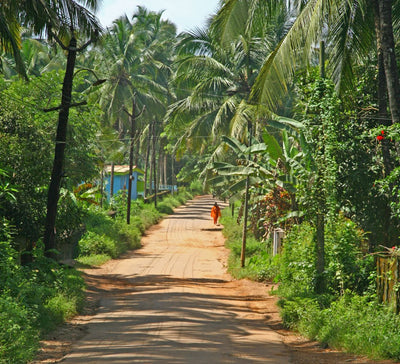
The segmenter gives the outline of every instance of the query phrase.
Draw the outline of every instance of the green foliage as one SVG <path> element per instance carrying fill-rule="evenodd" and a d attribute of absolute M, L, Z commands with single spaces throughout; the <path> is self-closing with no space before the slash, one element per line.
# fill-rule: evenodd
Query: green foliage
<path fill-rule="evenodd" d="M 164 214 L 172 214 L 173 212 L 173 206 L 170 204 L 164 201 L 163 201 L 157 204 L 157 210 Z"/>
<path fill-rule="evenodd" d="M 304 131 L 308 146 L 312 156 L 313 164 L 312 162 L 313 172 L 311 175 L 304 175 L 299 184 L 298 195 L 298 199 L 304 211 L 311 220 L 315 219 L 317 214 L 326 214 L 328 218 L 335 215 L 338 206 L 337 191 L 337 164 L 338 132 L 339 126 L 343 117 L 340 100 L 335 92 L 332 82 L 322 79 L 313 79 L 315 72 L 307 78 L 305 87 L 299 91 L 299 107 L 301 104 L 301 111 L 296 117 L 300 119 L 305 126 Z M 305 101 L 306 105 L 300 103 Z"/>
<path fill-rule="evenodd" d="M 111 258 L 115 258 L 119 256 L 123 251 L 118 247 L 117 241 L 104 234 L 100 235 L 92 231 L 88 231 L 90 232 L 86 232 L 79 242 L 79 255 L 87 255 L 96 254 L 94 255 L 102 254 L 110 256 Z"/>
<path fill-rule="evenodd" d="M 139 216 L 134 218 L 133 217 L 131 225 L 127 225 L 125 221 L 120 218 L 112 219 L 106 212 L 95 207 L 88 209 L 84 220 L 86 232 L 79 242 L 77 256 L 106 255 L 111 258 L 115 258 L 129 249 L 133 249 L 139 247 L 140 239 L 145 227 Z"/>
<path fill-rule="evenodd" d="M 340 99 L 336 95 L 330 82 L 318 80 L 318 70 L 314 69 L 306 75 L 300 75 L 296 84 L 297 96 L 295 118 L 303 121 L 307 127 L 305 131 L 314 162 L 318 168 L 319 179 L 305 176 L 299 185 L 297 197 L 302 209 L 311 216 L 316 209 L 319 196 L 327 196 L 325 210 L 334 216 L 339 209 L 354 221 L 367 232 L 372 251 L 381 244 L 390 246 L 399 238 L 399 221 L 391 216 L 390 203 L 394 201 L 392 194 L 396 172 L 393 173 L 393 179 L 387 178 L 383 184 L 379 183 L 386 174 L 382 149 L 383 143 L 389 146 L 389 163 L 397 166 L 395 146 L 389 140 L 396 140 L 395 126 L 389 127 L 380 124 L 387 122 L 376 114 L 376 69 L 370 65 L 356 67 L 356 85 Z M 385 129 L 387 138 L 382 144 L 375 138 Z"/>
<path fill-rule="evenodd" d="M 348 289 L 361 294 L 369 289 L 371 272 L 375 269 L 373 259 L 369 256 L 364 257 L 366 253 L 365 234 L 352 222 L 340 215 L 336 221 L 332 221 L 327 227 L 325 233 L 325 276 L 328 292 L 334 295 L 341 295 Z M 285 238 L 283 249 L 280 269 L 278 277 L 281 282 L 281 294 L 288 295 L 294 292 L 312 293 L 315 282 L 315 229 L 310 223 L 302 223 L 301 225 L 295 226 Z"/>
<path fill-rule="evenodd" d="M 154 206 L 154 204 L 148 204 L 150 205 L 145 205 L 143 209 L 141 210 L 139 215 L 142 223 L 144 227 L 144 229 L 147 229 L 151 226 L 155 224 L 159 221 L 161 217 L 160 213 Z"/>
<path fill-rule="evenodd" d="M 273 277 L 271 261 L 271 255 L 266 251 L 267 247 L 266 243 L 257 241 L 252 234 L 248 234 L 246 246 L 246 257 L 245 268 L 241 268 L 241 261 L 240 261 L 242 245 L 242 228 L 230 214 L 229 209 L 224 209 L 222 212 L 221 222 L 224 226 L 223 233 L 226 239 L 226 245 L 231 251 L 228 263 L 228 270 L 236 279 L 248 278 L 260 281 L 271 279 Z"/>
<path fill-rule="evenodd" d="M 295 225 L 285 238 L 282 255 L 280 271 L 278 277 L 282 284 L 281 290 L 291 288 L 295 291 L 302 292 L 310 292 L 314 290 L 315 270 L 315 246 L 314 242 L 315 228 L 311 225 L 307 223 L 305 223 L 296 226 Z"/>
<path fill-rule="evenodd" d="M 201 181 L 197 180 L 195 180 L 191 182 L 189 188 L 191 192 L 195 195 L 199 195 L 202 194 L 204 189 L 202 184 Z"/>
<path fill-rule="evenodd" d="M 367 355 L 372 358 L 384 358 L 400 360 L 400 349 L 398 345 L 400 338 L 400 317 L 394 314 L 386 307 L 379 305 L 367 296 L 362 296 L 346 293 L 339 300 L 323 305 L 316 298 L 308 297 L 298 297 L 281 301 L 280 305 L 283 320 L 286 326 L 297 330 L 311 340 L 317 340 L 328 345 L 333 348 L 344 350 L 356 354 Z"/>
<path fill-rule="evenodd" d="M 162 201 L 157 204 L 157 209 L 160 213 L 167 214 L 173 214 L 175 208 L 181 205 L 182 203 L 182 199 L 180 199 L 174 196 L 168 195 L 168 196 L 162 199 Z"/>
<path fill-rule="evenodd" d="M 34 251 L 34 261 L 30 265 L 24 266 L 19 265 L 17 261 L 17 253 L 6 241 L 0 244 L 0 362 L 25 363 L 32 359 L 38 347 L 40 334 L 54 328 L 55 324 L 60 323 L 74 314 L 80 309 L 83 303 L 83 296 L 84 282 L 79 273 L 73 269 L 61 267 L 53 261 L 46 259 L 39 245 Z"/>
<path fill-rule="evenodd" d="M 105 254 L 103 254 L 97 255 L 93 254 L 89 256 L 82 256 L 82 255 L 76 258 L 76 261 L 80 263 L 81 265 L 86 266 L 100 266 L 110 260 L 110 256 Z"/>
<path fill-rule="evenodd" d="M 48 299 L 44 307 L 45 310 L 48 316 L 48 320 L 46 320 L 46 331 L 53 329 L 67 320 L 70 319 L 78 313 L 78 309 L 79 307 L 76 301 L 70 297 L 69 297 L 61 293 L 55 295 Z"/>
<path fill-rule="evenodd" d="M 25 363 L 32 359 L 39 345 L 39 332 L 34 323 L 34 318 L 32 318 L 32 311 L 14 298 L 6 294 L 0 295 L 0 362 L 5 363 Z"/>
<path fill-rule="evenodd" d="M 39 77 L 33 77 L 29 83 L 19 80 L 0 85 L 0 102 L 2 106 L 0 110 L 0 168 L 10 171 L 8 183 L 18 190 L 15 194 L 16 199 L 12 200 L 8 199 L 3 205 L 1 213 L 15 228 L 17 235 L 29 241 L 37 241 L 42 234 L 44 217 L 46 211 L 47 189 L 52 166 L 54 145 L 54 138 L 56 127 L 54 112 L 44 113 L 44 109 L 58 106 L 60 101 L 60 86 L 63 76 L 62 72 L 47 72 Z M 66 154 L 65 169 L 64 187 L 70 190 L 83 180 L 89 180 L 97 175 L 95 139 L 99 116 L 98 110 L 90 106 L 90 108 L 79 109 L 75 108 L 71 109 Z M 68 225 L 67 217 L 76 217 L 76 212 L 73 204 L 61 201 L 60 216 L 57 221 L 57 231 L 65 235 L 65 231 L 71 230 Z M 78 93 L 74 93 L 75 100 L 83 97 Z"/>

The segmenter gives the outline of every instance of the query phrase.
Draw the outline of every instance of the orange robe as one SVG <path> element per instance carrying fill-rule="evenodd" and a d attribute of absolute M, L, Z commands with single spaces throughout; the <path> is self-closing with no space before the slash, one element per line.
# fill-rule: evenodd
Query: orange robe
<path fill-rule="evenodd" d="M 220 206 L 213 206 L 211 210 L 211 216 L 213 219 L 215 225 L 217 223 L 218 219 L 221 215 L 221 211 L 219 207 Z"/>

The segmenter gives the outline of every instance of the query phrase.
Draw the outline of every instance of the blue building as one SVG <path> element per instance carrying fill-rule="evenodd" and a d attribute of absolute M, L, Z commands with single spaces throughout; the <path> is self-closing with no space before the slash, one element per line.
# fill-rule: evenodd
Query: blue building
<path fill-rule="evenodd" d="M 129 165 L 114 165 L 114 174 L 113 191 L 113 195 L 117 195 L 119 191 L 124 191 L 128 192 L 129 174 Z M 144 183 L 143 181 L 144 171 L 134 165 L 132 173 L 132 192 L 131 199 L 136 200 L 139 196 L 143 197 L 144 193 Z M 111 186 L 111 172 L 112 166 L 107 164 L 105 171 L 105 188 L 108 200 L 110 198 Z"/>

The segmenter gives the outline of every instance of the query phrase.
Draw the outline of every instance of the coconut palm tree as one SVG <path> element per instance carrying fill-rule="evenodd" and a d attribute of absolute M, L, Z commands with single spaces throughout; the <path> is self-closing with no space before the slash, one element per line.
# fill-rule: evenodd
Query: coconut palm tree
<path fill-rule="evenodd" d="M 171 62 L 168 58 L 171 52 L 173 39 L 175 39 L 176 29 L 170 22 L 161 20 L 162 12 L 150 12 L 140 6 L 137 12 L 133 14 L 132 20 L 125 16 L 115 20 L 112 26 L 104 37 L 103 42 L 104 49 L 102 58 L 106 73 L 110 82 L 104 87 L 100 101 L 107 113 L 107 120 L 117 128 L 122 138 L 129 132 L 128 138 L 130 142 L 129 150 L 131 167 L 134 159 L 137 165 L 139 160 L 139 147 L 138 143 L 145 126 L 144 121 L 149 122 L 153 120 L 162 118 L 166 108 L 165 104 L 168 92 L 168 82 L 169 66 Z M 146 106 L 146 112 L 138 120 L 137 115 L 143 111 Z M 128 193 L 128 211 L 130 204 L 130 198 Z M 127 221 L 130 217 L 128 212 Z"/>
<path fill-rule="evenodd" d="M 216 140 L 221 135 L 230 135 L 242 140 L 247 140 L 248 121 L 255 121 L 254 107 L 248 104 L 248 100 L 252 86 L 257 76 L 261 60 L 268 54 L 271 43 L 269 39 L 259 37 L 265 31 L 260 31 L 260 27 L 264 30 L 264 24 L 260 22 L 259 27 L 239 36 L 233 41 L 221 47 L 219 40 L 219 33 L 212 28 L 208 30 L 199 29 L 183 36 L 178 47 L 178 54 L 177 69 L 175 81 L 179 89 L 184 89 L 179 94 L 180 98 L 170 108 L 167 118 L 172 127 L 183 130 L 178 145 L 184 141 L 194 149 L 200 149 L 204 146 Z M 210 135 L 210 139 L 197 137 Z"/>
<path fill-rule="evenodd" d="M 351 88 L 353 84 L 353 65 L 358 61 L 370 62 L 371 52 L 378 50 L 380 85 L 384 84 L 382 75 L 386 76 L 386 86 L 393 123 L 398 123 L 400 114 L 399 81 L 394 49 L 392 6 L 397 5 L 398 1 L 359 0 L 355 1 L 339 0 L 332 1 L 320 0 L 309 0 L 305 1 L 287 2 L 288 8 L 294 10 L 294 22 L 273 52 L 266 58 L 252 89 L 250 100 L 255 104 L 264 105 L 275 110 L 285 95 L 296 71 L 316 59 L 315 51 L 320 41 L 325 41 L 328 49 L 328 70 L 339 91 Z M 272 1 L 246 0 L 227 0 L 216 17 L 215 25 L 223 36 L 221 44 L 232 39 L 241 27 L 249 28 L 254 20 L 254 15 L 273 5 Z M 323 247 L 322 213 L 317 216 L 319 242 L 317 246 Z M 379 89 L 381 113 L 385 108 L 385 93 Z M 317 268 L 320 274 L 323 270 L 323 248 L 321 258 Z M 385 157 L 386 172 L 390 172 L 390 167 Z M 323 76 L 324 66 L 321 73 Z"/>
<path fill-rule="evenodd" d="M 276 49 L 266 58 L 252 92 L 252 101 L 264 104 L 273 109 L 279 103 L 299 66 L 304 65 L 314 57 L 314 49 L 320 40 L 326 40 L 329 55 L 328 62 L 332 77 L 339 91 L 353 86 L 353 65 L 364 57 L 368 63 L 374 46 L 377 51 L 381 60 L 380 66 L 386 76 L 386 84 L 393 124 L 399 122 L 400 90 L 394 50 L 395 48 L 393 25 L 398 15 L 399 2 L 395 0 L 359 0 L 355 1 L 339 0 L 332 1 L 320 0 L 302 0 L 285 2 L 289 9 L 293 11 L 295 21 L 285 36 L 281 40 Z M 228 42 L 243 27 L 250 27 L 256 15 L 264 12 L 266 8 L 274 6 L 275 1 L 245 0 L 228 0 L 223 5 L 216 18 L 216 25 L 222 35 L 221 42 Z"/>
<path fill-rule="evenodd" d="M 21 23 L 18 17 L 20 7 L 20 1 L 10 1 L 3 1 L 0 10 L 0 46 L 5 52 L 13 55 L 18 73 L 27 78 L 24 65 L 22 58 L 20 54 L 21 42 Z"/>
<path fill-rule="evenodd" d="M 61 104 L 56 110 L 59 110 L 56 138 L 56 142 L 54 160 L 48 193 L 47 209 L 44 236 L 44 242 L 46 253 L 49 257 L 55 258 L 54 249 L 56 248 L 55 239 L 55 223 L 57 211 L 57 206 L 60 194 L 60 187 L 63 174 L 63 169 L 69 111 L 73 104 L 71 98 L 76 59 L 78 53 L 82 51 L 97 38 L 102 29 L 94 15 L 87 9 L 77 1 L 69 0 L 65 0 L 51 5 L 53 6 L 39 8 L 44 12 L 37 14 L 37 21 L 32 24 L 35 32 L 42 30 L 46 30 L 50 38 L 55 40 L 67 54 L 66 70 L 63 82 Z M 92 10 L 96 10 L 97 0 L 81 1 Z M 78 47 L 77 37 L 81 35 L 89 37 L 89 41 Z M 50 19 L 45 15 L 52 15 Z M 65 38 L 68 43 L 62 42 Z"/>

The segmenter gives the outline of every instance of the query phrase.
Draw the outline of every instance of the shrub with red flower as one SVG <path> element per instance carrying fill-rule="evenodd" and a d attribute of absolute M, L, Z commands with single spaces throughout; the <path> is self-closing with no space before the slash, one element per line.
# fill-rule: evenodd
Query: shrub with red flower
<path fill-rule="evenodd" d="M 381 134 L 376 137 L 377 140 L 380 141 L 384 140 L 385 136 L 384 130 L 381 130 Z"/>

